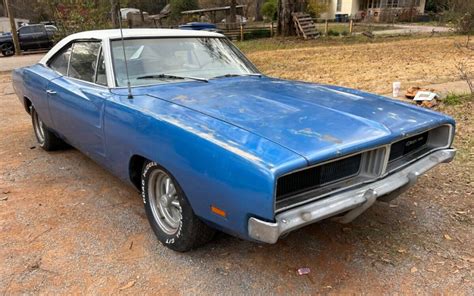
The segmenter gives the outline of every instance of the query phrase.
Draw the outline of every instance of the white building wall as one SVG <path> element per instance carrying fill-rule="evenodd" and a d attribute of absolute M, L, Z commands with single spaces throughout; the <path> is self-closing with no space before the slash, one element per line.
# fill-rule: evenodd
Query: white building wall
<path fill-rule="evenodd" d="M 340 11 L 337 11 L 337 6 L 338 0 L 329 0 L 330 5 L 329 6 L 328 12 L 321 15 L 321 18 L 326 19 L 335 19 L 337 14 L 346 14 L 350 17 L 356 17 L 359 11 L 360 3 L 364 0 L 341 0 L 341 7 Z M 426 2 L 426 0 L 420 0 L 419 4 L 416 8 L 420 13 L 424 13 Z M 402 3 L 410 3 L 409 0 L 398 0 Z M 382 0 L 383 6 L 385 6 L 388 0 Z M 376 9 L 368 9 L 371 10 L 376 10 L 380 11 L 380 7 Z"/>
<path fill-rule="evenodd" d="M 5 17 L 0 17 L 0 33 L 4 33 L 11 32 L 11 28 L 9 18 Z M 22 23 L 29 23 L 29 20 L 25 19 L 15 18 L 15 21 L 16 23 L 18 29 Z"/>
<path fill-rule="evenodd" d="M 326 19 L 334 19 L 336 18 L 336 14 L 347 14 L 350 18 L 352 15 L 352 17 L 356 15 L 359 10 L 359 0 L 334 0 L 330 0 L 330 4 L 329 7 L 328 12 L 321 15 L 321 18 Z M 341 7 L 340 11 L 337 11 L 337 7 L 338 1 L 342 2 L 341 3 Z"/>

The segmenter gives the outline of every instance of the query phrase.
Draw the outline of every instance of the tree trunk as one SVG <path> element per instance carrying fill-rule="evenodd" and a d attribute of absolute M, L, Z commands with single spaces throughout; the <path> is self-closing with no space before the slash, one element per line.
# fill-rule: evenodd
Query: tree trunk
<path fill-rule="evenodd" d="M 118 0 L 110 0 L 111 10 L 111 16 L 112 24 L 114 28 L 118 28 L 120 19 L 119 14 L 120 12 Z"/>
<path fill-rule="evenodd" d="M 231 0 L 230 10 L 229 23 L 234 24 L 237 22 L 236 17 L 236 13 L 237 15 L 236 9 L 237 1 L 235 0 Z"/>
<path fill-rule="evenodd" d="M 261 9 L 263 4 L 263 0 L 256 0 L 255 4 L 256 6 L 255 17 L 255 21 L 262 21 L 263 19 L 261 12 Z"/>
<path fill-rule="evenodd" d="M 8 0 L 5 0 L 4 2 L 5 6 L 9 19 L 11 27 L 11 33 L 14 45 L 15 51 L 15 55 L 22 55 L 21 50 L 18 35 L 16 25 L 14 18 L 13 12 L 12 11 Z"/>
<path fill-rule="evenodd" d="M 3 3 L 2 7 L 4 16 L 7 17 L 8 17 L 8 15 L 6 7 L 5 0 L 2 0 L 2 5 Z"/>
<path fill-rule="evenodd" d="M 290 36 L 295 35 L 295 30 L 293 21 L 292 17 L 292 13 L 295 12 L 296 0 L 278 0 L 277 19 L 278 17 L 277 31 L 279 35 L 284 36 Z"/>

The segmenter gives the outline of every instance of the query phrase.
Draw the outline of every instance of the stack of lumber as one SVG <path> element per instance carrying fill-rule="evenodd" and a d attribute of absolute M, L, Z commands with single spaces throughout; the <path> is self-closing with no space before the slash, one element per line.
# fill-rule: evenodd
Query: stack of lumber
<path fill-rule="evenodd" d="M 292 13 L 292 15 L 297 35 L 304 38 L 304 39 L 315 38 L 319 37 L 319 33 L 317 30 L 312 18 L 309 14 L 305 13 L 297 12 L 296 13 Z"/>

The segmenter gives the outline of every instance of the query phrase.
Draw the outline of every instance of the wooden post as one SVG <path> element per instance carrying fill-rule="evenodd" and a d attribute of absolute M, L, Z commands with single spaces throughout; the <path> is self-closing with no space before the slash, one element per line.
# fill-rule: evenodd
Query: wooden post
<path fill-rule="evenodd" d="M 328 36 L 328 32 L 329 28 L 328 20 L 326 18 L 325 23 L 325 36 Z"/>
<path fill-rule="evenodd" d="M 349 31 L 352 36 L 353 30 L 354 22 L 352 18 L 350 21 Z"/>
<path fill-rule="evenodd" d="M 273 21 L 271 21 L 270 26 L 270 37 L 273 37 L 274 36 L 274 32 Z"/>
<path fill-rule="evenodd" d="M 240 24 L 240 41 L 243 41 L 244 39 L 244 35 L 243 24 Z"/>
<path fill-rule="evenodd" d="M 22 55 L 21 50 L 18 35 L 13 13 L 11 9 L 10 8 L 9 0 L 5 0 L 4 2 L 5 6 L 9 19 L 11 27 L 11 33 L 14 45 L 15 51 L 15 55 Z"/>

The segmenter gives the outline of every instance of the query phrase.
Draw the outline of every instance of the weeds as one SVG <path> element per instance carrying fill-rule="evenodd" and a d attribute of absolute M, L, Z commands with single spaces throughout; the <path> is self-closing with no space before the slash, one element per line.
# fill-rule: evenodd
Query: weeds
<path fill-rule="evenodd" d="M 463 95 L 452 93 L 450 93 L 441 101 L 446 105 L 452 106 L 461 104 L 469 100 L 473 100 L 473 95 L 467 94 L 461 94 Z"/>

